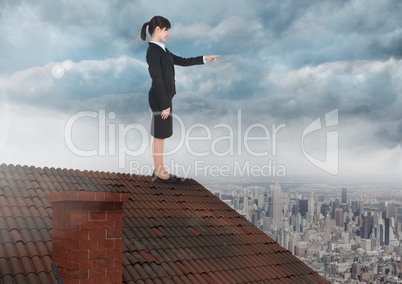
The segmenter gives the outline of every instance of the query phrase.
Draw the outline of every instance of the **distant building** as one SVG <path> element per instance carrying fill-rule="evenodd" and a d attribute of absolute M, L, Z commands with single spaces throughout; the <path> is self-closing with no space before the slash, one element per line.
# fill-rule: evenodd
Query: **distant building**
<path fill-rule="evenodd" d="M 329 212 L 330 214 L 330 205 L 326 203 L 325 203 L 321 205 L 321 213 L 325 218 Z"/>
<path fill-rule="evenodd" d="M 331 218 L 334 219 L 335 217 L 335 209 L 341 207 L 341 205 L 338 199 L 337 199 L 331 203 Z"/>
<path fill-rule="evenodd" d="M 300 213 L 297 213 L 295 220 L 295 231 L 299 233 L 302 232 L 302 217 Z"/>
<path fill-rule="evenodd" d="M 391 224 L 390 223 L 390 218 L 386 218 L 384 219 L 385 223 L 385 245 L 389 245 L 390 237 Z"/>
<path fill-rule="evenodd" d="M 336 208 L 335 211 L 335 216 L 336 226 L 341 227 L 342 227 L 344 222 L 344 218 L 343 209 L 341 208 Z"/>
<path fill-rule="evenodd" d="M 395 219 L 396 221 L 397 217 L 397 207 L 393 205 L 388 205 L 386 209 L 386 216 L 387 218 L 391 218 L 391 217 Z"/>
<path fill-rule="evenodd" d="M 341 203 L 343 204 L 347 204 L 348 200 L 347 202 L 347 188 L 342 188 Z"/>
<path fill-rule="evenodd" d="M 283 223 L 282 222 L 283 215 L 282 212 L 282 191 L 280 186 L 278 182 L 276 182 L 272 189 L 272 195 L 271 193 L 272 199 L 272 213 L 273 227 L 276 228 L 281 228 Z"/>
<path fill-rule="evenodd" d="M 353 263 L 351 271 L 352 277 L 352 279 L 359 279 L 359 277 L 360 277 L 362 273 L 362 269 L 361 264 L 357 263 Z"/>
<path fill-rule="evenodd" d="M 307 255 L 308 247 L 308 243 L 306 242 L 297 242 L 295 246 L 295 255 L 299 257 L 303 257 Z"/>
<path fill-rule="evenodd" d="M 299 212 L 302 216 L 303 217 L 307 216 L 306 215 L 309 211 L 309 200 L 305 199 L 306 200 L 299 200 Z"/>
<path fill-rule="evenodd" d="M 367 216 L 363 216 L 363 224 L 360 230 L 360 235 L 362 239 L 370 239 L 371 234 L 373 229 L 374 221 L 374 216 L 368 215 Z"/>

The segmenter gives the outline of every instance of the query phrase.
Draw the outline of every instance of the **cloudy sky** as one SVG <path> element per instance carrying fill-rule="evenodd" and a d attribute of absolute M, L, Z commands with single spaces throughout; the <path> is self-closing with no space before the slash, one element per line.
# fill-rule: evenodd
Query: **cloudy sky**
<path fill-rule="evenodd" d="M 174 99 L 175 135 L 166 141 L 166 151 L 170 152 L 165 161 L 173 172 L 203 180 L 206 176 L 221 177 L 235 176 L 244 180 L 282 178 L 294 179 L 303 177 L 332 180 L 400 182 L 402 169 L 402 21 L 400 17 L 402 2 L 398 0 L 344 0 L 228 1 L 84 0 L 80 1 L 52 0 L 2 0 L 0 6 L 0 159 L 1 163 L 81 169 L 141 173 L 147 174 L 152 165 L 149 132 L 150 115 L 147 99 L 150 82 L 145 56 L 147 44 L 139 39 L 141 25 L 155 15 L 163 15 L 171 21 L 172 27 L 167 46 L 171 52 L 184 57 L 207 54 L 221 54 L 219 61 L 201 66 L 176 68 L 177 94 Z"/>

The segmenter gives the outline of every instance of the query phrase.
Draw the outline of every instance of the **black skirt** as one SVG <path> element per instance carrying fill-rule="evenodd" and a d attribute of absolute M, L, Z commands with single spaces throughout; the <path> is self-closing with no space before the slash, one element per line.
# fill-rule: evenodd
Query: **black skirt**
<path fill-rule="evenodd" d="M 161 139 L 169 138 L 173 133 L 173 127 L 172 110 L 170 113 L 167 119 L 162 119 L 160 110 L 159 112 L 152 112 L 151 131 L 151 135 L 156 138 Z"/>
<path fill-rule="evenodd" d="M 151 128 L 150 130 L 151 134 L 154 138 L 163 139 L 171 137 L 173 133 L 173 120 L 172 116 L 173 110 L 171 105 L 170 109 L 170 113 L 167 119 L 162 119 L 161 114 L 162 114 L 162 110 L 160 110 L 158 105 L 155 100 L 151 99 L 153 97 L 150 97 L 149 104 L 152 111 Z"/>

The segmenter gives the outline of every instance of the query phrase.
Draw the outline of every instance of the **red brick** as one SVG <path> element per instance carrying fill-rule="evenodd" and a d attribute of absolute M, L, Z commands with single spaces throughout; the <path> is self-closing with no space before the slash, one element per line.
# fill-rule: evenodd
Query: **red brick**
<path fill-rule="evenodd" d="M 67 220 L 65 221 L 64 230 L 76 231 L 78 231 L 82 228 L 80 228 L 81 220 Z"/>
<path fill-rule="evenodd" d="M 123 203 L 119 202 L 121 203 L 115 203 L 115 211 L 122 211 L 123 205 Z"/>
<path fill-rule="evenodd" d="M 84 280 L 76 279 L 64 279 L 63 284 L 82 284 Z M 90 284 L 94 284 L 93 282 Z"/>
<path fill-rule="evenodd" d="M 63 200 L 78 200 L 78 191 L 65 191 L 63 192 L 62 193 L 63 197 L 62 195 Z"/>
<path fill-rule="evenodd" d="M 89 219 L 87 220 L 94 221 L 102 221 L 107 220 L 107 212 L 103 211 L 99 212 L 95 211 L 97 212 L 89 212 Z"/>
<path fill-rule="evenodd" d="M 70 231 L 70 238 L 73 239 L 79 240 L 84 239 L 88 239 L 89 237 L 89 232 L 87 231 Z"/>
<path fill-rule="evenodd" d="M 117 221 L 113 220 L 109 220 L 105 221 L 98 221 L 97 224 L 98 228 L 101 229 L 114 229 L 115 227 L 115 222 Z"/>
<path fill-rule="evenodd" d="M 63 239 L 68 238 L 68 231 L 61 231 L 57 229 L 53 229 L 51 233 L 53 239 Z"/>
<path fill-rule="evenodd" d="M 120 202 L 128 202 L 129 200 L 129 195 L 126 193 L 121 193 L 120 196 Z"/>
<path fill-rule="evenodd" d="M 100 202 L 98 208 L 99 210 L 108 211 L 115 211 L 115 203 L 113 202 Z"/>
<path fill-rule="evenodd" d="M 69 259 L 67 260 L 66 261 L 66 266 L 63 266 L 66 268 L 70 270 L 75 270 L 80 269 L 79 263 L 75 260 L 77 259 Z"/>
<path fill-rule="evenodd" d="M 89 254 L 90 250 L 86 249 L 81 249 L 77 250 L 70 250 L 70 255 L 68 255 L 68 258 L 71 259 L 75 260 L 75 261 L 79 259 L 88 260 L 89 258 Z"/>
<path fill-rule="evenodd" d="M 123 245 L 122 241 L 121 241 L 117 239 L 116 238 L 115 248 L 121 250 L 122 252 Z"/>
<path fill-rule="evenodd" d="M 118 193 L 105 193 L 105 201 L 112 202 L 120 202 L 121 198 L 121 195 Z"/>
<path fill-rule="evenodd" d="M 89 259 L 99 259 L 106 258 L 106 250 L 105 248 L 102 248 L 98 249 L 93 249 L 89 251 Z"/>
<path fill-rule="evenodd" d="M 122 219 L 120 220 L 114 220 L 115 224 L 114 226 L 116 230 L 122 230 L 123 226 L 123 222 Z"/>
<path fill-rule="evenodd" d="M 94 221 L 81 221 L 81 230 L 88 230 L 86 231 L 97 230 L 98 228 L 98 222 Z"/>
<path fill-rule="evenodd" d="M 53 232 L 55 233 L 54 238 L 56 240 L 58 240 L 62 242 L 61 245 L 62 243 L 64 248 L 65 247 L 67 246 L 67 242 L 71 241 L 70 234 L 71 233 L 67 230 L 62 230 L 64 231 Z M 53 237 L 53 233 L 52 231 L 52 235 Z M 64 244 L 63 242 L 64 240 Z"/>
<path fill-rule="evenodd" d="M 122 212 L 108 212 L 108 217 L 107 215 L 108 220 L 122 220 L 123 214 L 122 216 Z"/>
<path fill-rule="evenodd" d="M 88 269 L 82 269 L 78 270 L 72 271 L 71 270 L 69 279 L 88 279 L 89 277 Z"/>
<path fill-rule="evenodd" d="M 123 217 L 121 200 L 125 198 L 128 200 L 128 195 L 124 194 L 93 192 L 75 192 L 71 193 L 63 192 L 52 199 L 60 201 L 53 204 L 55 211 L 53 217 L 54 224 L 53 227 L 53 259 L 61 262 L 65 267 L 59 266 L 67 277 L 65 277 L 65 284 L 73 283 L 78 279 L 82 279 L 76 284 L 97 283 L 121 283 L 122 279 L 122 237 Z"/>
<path fill-rule="evenodd" d="M 79 240 L 63 239 L 59 239 L 57 243 L 58 246 L 62 248 L 69 249 L 79 249 L 80 243 L 80 241 Z"/>
<path fill-rule="evenodd" d="M 65 202 L 64 203 L 64 210 L 67 211 L 73 211 L 80 210 L 80 203 L 82 202 L 74 201 L 67 201 Z"/>
<path fill-rule="evenodd" d="M 78 193 L 77 191 L 77 200 L 84 201 L 96 201 L 96 193 L 94 192 L 79 191 Z"/>
<path fill-rule="evenodd" d="M 89 269 L 89 279 L 93 279 L 93 280 L 97 279 L 99 282 L 99 279 L 104 278 L 106 278 L 106 268 L 91 268 L 93 269 Z"/>
<path fill-rule="evenodd" d="M 94 210 L 98 210 L 98 202 L 88 201 L 82 201 L 84 202 L 79 202 L 81 203 L 80 205 L 80 209 L 83 210 L 87 211 Z"/>
<path fill-rule="evenodd" d="M 115 261 L 115 266 L 118 267 L 122 267 L 123 263 L 122 256 L 120 258 L 116 257 L 114 261 Z"/>
<path fill-rule="evenodd" d="M 55 218 L 53 215 L 52 224 L 53 229 L 62 230 L 64 230 L 65 226 L 65 221 L 62 221 L 60 217 L 60 219 L 55 219 Z"/>
<path fill-rule="evenodd" d="M 89 238 L 90 240 L 94 240 L 105 239 L 106 237 L 106 231 L 104 230 L 97 230 L 95 231 L 89 231 Z"/>
<path fill-rule="evenodd" d="M 96 259 L 82 259 L 78 260 L 79 264 L 79 268 L 81 269 L 98 268 L 98 260 Z"/>
<path fill-rule="evenodd" d="M 118 249 L 114 249 L 116 248 L 112 249 L 106 249 L 107 254 L 107 258 L 121 258 L 122 256 L 122 250 Z"/>
<path fill-rule="evenodd" d="M 97 249 L 98 247 L 98 242 L 95 240 L 80 240 L 80 244 L 79 248 L 82 249 Z"/>
<path fill-rule="evenodd" d="M 87 221 L 89 216 L 88 212 L 84 211 L 72 211 L 74 212 L 70 212 L 70 220 L 73 221 Z"/>
<path fill-rule="evenodd" d="M 102 278 L 98 280 L 98 284 L 118 284 L 122 283 L 122 277 L 117 276 L 115 277 L 109 278 L 111 277 Z"/>
<path fill-rule="evenodd" d="M 103 240 L 98 240 L 97 243 L 99 248 L 107 248 L 112 249 L 110 248 L 115 248 L 115 239 L 111 239 L 107 240 L 105 239 L 101 239 Z"/>
<path fill-rule="evenodd" d="M 53 255 L 52 257 L 52 261 L 56 263 L 58 263 L 56 264 L 60 267 L 64 267 L 60 265 L 63 264 L 64 264 L 65 258 L 58 255 Z"/>
<path fill-rule="evenodd" d="M 96 201 L 105 201 L 105 192 L 96 192 Z"/>
<path fill-rule="evenodd" d="M 67 276 L 69 276 L 70 271 L 68 269 L 58 266 L 58 267 L 57 271 L 60 276 L 66 279 L 68 279 Z"/>
<path fill-rule="evenodd" d="M 114 267 L 110 268 L 106 268 L 107 277 L 113 277 L 120 276 L 121 278 L 122 272 L 122 267 Z"/>
<path fill-rule="evenodd" d="M 107 230 L 107 239 L 121 239 L 123 237 L 123 233 L 122 230 Z"/>
<path fill-rule="evenodd" d="M 64 203 L 66 202 L 57 202 L 52 205 L 52 210 L 56 212 L 59 212 L 64 210 Z M 50 198 L 50 195 L 52 195 L 51 193 L 49 196 Z M 49 200 L 49 198 L 47 199 Z"/>
<path fill-rule="evenodd" d="M 92 279 L 88 278 L 90 279 L 84 279 L 74 280 L 69 280 L 71 281 L 75 281 L 73 282 L 68 282 L 64 281 L 63 284 L 98 284 L 97 279 Z M 79 282 L 74 282 L 77 281 Z"/>
<path fill-rule="evenodd" d="M 99 259 L 98 262 L 98 267 L 115 267 L 115 258 L 106 258 L 102 259 Z"/>
<path fill-rule="evenodd" d="M 57 262 L 58 267 L 63 268 L 67 270 L 74 270 L 79 269 L 79 264 L 76 260 L 66 259 L 68 258 L 63 258 L 55 256 L 53 256 L 52 259 L 56 264 Z"/>
<path fill-rule="evenodd" d="M 82 221 L 71 221 L 67 223 L 69 224 L 68 228 L 70 230 L 77 231 L 81 230 L 81 225 Z"/>
<path fill-rule="evenodd" d="M 67 249 L 58 247 L 59 246 L 55 246 L 53 249 L 52 254 L 54 256 L 62 257 L 66 257 L 66 255 Z M 55 241 L 52 242 L 55 243 Z"/>

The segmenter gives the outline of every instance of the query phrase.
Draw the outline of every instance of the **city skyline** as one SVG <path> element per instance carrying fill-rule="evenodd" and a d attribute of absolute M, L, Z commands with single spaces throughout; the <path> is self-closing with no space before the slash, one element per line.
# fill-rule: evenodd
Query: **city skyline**
<path fill-rule="evenodd" d="M 235 189 L 229 185 L 223 185 L 209 189 L 230 206 L 265 233 L 277 241 L 280 245 L 289 250 L 307 264 L 333 283 L 400 283 L 402 276 L 402 268 L 401 264 L 402 248 L 400 241 L 402 234 L 402 196 L 400 188 L 396 189 L 388 189 L 368 188 L 363 186 L 339 187 L 324 184 L 318 185 L 285 184 L 284 192 L 278 182 L 274 182 L 267 186 L 239 186 Z M 279 205 L 280 211 L 274 208 Z"/>

